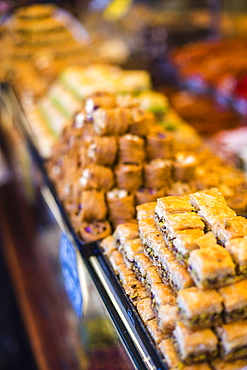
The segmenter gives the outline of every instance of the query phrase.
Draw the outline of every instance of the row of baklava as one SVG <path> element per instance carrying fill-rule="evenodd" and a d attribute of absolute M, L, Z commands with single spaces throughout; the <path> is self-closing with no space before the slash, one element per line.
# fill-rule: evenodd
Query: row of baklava
<path fill-rule="evenodd" d="M 211 329 L 202 329 L 194 331 L 187 327 L 187 323 L 192 323 L 208 314 L 207 310 L 212 314 L 209 326 L 218 323 L 217 318 L 210 311 L 222 306 L 222 297 L 215 291 L 201 291 L 196 287 L 180 290 L 177 295 L 167 284 L 168 273 L 165 277 L 160 267 L 160 263 L 152 264 L 148 256 L 150 251 L 147 251 L 139 238 L 138 226 L 134 223 L 118 226 L 113 236 L 109 237 L 102 242 L 102 246 L 112 265 L 114 270 L 119 276 L 126 293 L 130 297 L 148 330 L 164 357 L 169 367 L 176 368 L 181 360 L 186 363 L 200 362 L 213 357 L 218 353 L 218 344 L 219 340 Z M 226 360 L 246 356 L 238 354 L 245 350 L 246 340 L 245 336 L 247 327 L 245 321 L 227 325 L 223 323 L 217 330 L 217 334 L 222 342 L 221 349 L 221 356 Z M 228 286 L 221 295 L 225 294 L 224 304 L 231 298 L 232 302 L 241 296 L 247 281 L 243 280 L 234 286 Z M 139 221 L 143 218 L 153 218 L 153 204 L 137 207 Z M 220 360 L 215 360 L 213 369 L 219 369 L 224 366 L 234 369 L 240 369 L 246 363 L 242 361 L 236 361 L 226 364 Z M 158 247 L 155 240 L 154 246 L 169 256 L 169 250 L 160 238 Z M 181 307 L 186 308 L 193 320 L 189 322 L 182 313 Z M 244 295 L 240 304 L 246 309 L 246 299 Z M 211 368 L 205 364 L 194 367 L 203 369 Z M 173 270 L 172 257 L 170 254 L 170 263 Z M 141 282 L 143 287 L 136 281 L 136 277 Z M 156 230 L 156 236 L 162 236 Z M 175 350 L 174 341 L 176 342 L 177 350 Z M 173 340 L 170 338 L 173 330 Z M 237 346 L 234 342 L 238 341 Z M 155 311 L 155 320 L 153 318 Z"/>

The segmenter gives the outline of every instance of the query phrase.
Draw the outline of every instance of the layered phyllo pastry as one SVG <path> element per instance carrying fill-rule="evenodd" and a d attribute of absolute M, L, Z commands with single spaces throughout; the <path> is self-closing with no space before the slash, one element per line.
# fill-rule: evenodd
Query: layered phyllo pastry
<path fill-rule="evenodd" d="M 209 289 L 217 288 L 231 283 L 234 281 L 235 273 L 235 265 L 231 257 L 229 252 L 224 248 L 220 246 L 213 246 L 210 248 L 198 249 L 191 251 L 188 261 L 188 269 L 197 287 L 204 290 Z"/>
<path fill-rule="evenodd" d="M 232 239 L 226 242 L 225 245 L 226 250 L 228 250 L 237 267 L 237 273 L 240 275 L 247 276 L 247 236 L 244 236 L 246 237 Z"/>
<path fill-rule="evenodd" d="M 120 164 L 115 167 L 115 172 L 117 187 L 120 189 L 124 189 L 130 192 L 134 192 L 138 190 L 142 185 L 142 167 L 141 165 L 129 164 Z"/>
<path fill-rule="evenodd" d="M 221 316 L 223 310 L 222 299 L 221 295 L 214 290 L 206 290 L 202 291 L 196 287 L 190 287 L 192 288 L 184 289 L 179 291 L 177 297 L 177 303 L 179 308 L 179 312 L 182 320 L 186 326 L 194 330 L 210 327 L 222 323 Z"/>
<path fill-rule="evenodd" d="M 163 332 L 167 334 L 171 334 L 174 329 L 175 329 L 176 323 L 179 319 L 178 309 L 177 305 L 166 304 L 166 305 L 161 306 L 157 312 L 158 325 L 159 327 L 162 331 Z"/>
<path fill-rule="evenodd" d="M 166 274 L 168 275 L 168 279 L 170 286 L 176 291 L 180 291 L 178 290 L 188 288 L 194 285 L 194 282 L 186 268 L 182 265 L 178 261 L 174 259 L 173 261 L 167 263 L 167 267 Z"/>
<path fill-rule="evenodd" d="M 92 114 L 93 122 L 95 133 L 101 136 L 116 136 L 123 135 L 127 132 L 128 128 L 129 122 L 126 110 L 121 108 L 97 108 Z"/>
<path fill-rule="evenodd" d="M 175 369 L 177 368 L 178 370 L 182 365 L 182 364 L 177 353 L 172 339 L 168 338 L 169 339 L 164 339 L 159 343 L 158 348 L 164 360 L 166 365 L 170 368 Z"/>
<path fill-rule="evenodd" d="M 182 362 L 186 364 L 190 364 L 196 362 L 201 362 L 206 361 L 212 359 L 216 357 L 218 353 L 218 340 L 214 332 L 210 329 L 202 329 L 197 331 L 193 331 L 189 329 L 180 321 L 178 321 L 174 330 L 173 333 L 176 349 Z"/>
<path fill-rule="evenodd" d="M 136 208 L 137 214 L 137 220 L 139 221 L 146 218 L 154 218 L 154 213 L 156 205 L 157 204 L 156 201 L 155 202 L 151 202 L 145 203 L 139 205 L 138 204 Z"/>
<path fill-rule="evenodd" d="M 98 109 L 99 107 L 104 108 L 114 108 L 118 105 L 117 104 L 116 96 L 106 91 L 99 91 L 92 93 L 85 101 L 85 110 L 88 115 L 91 116 L 94 110 Z"/>
<path fill-rule="evenodd" d="M 125 223 L 117 226 L 113 234 L 116 244 L 121 250 L 125 244 L 125 243 L 127 240 L 136 239 L 139 237 L 138 227 L 137 223 Z"/>
<path fill-rule="evenodd" d="M 151 337 L 155 343 L 155 344 L 159 344 L 163 339 L 169 336 L 169 334 L 164 334 L 160 329 L 158 325 L 158 322 L 156 318 L 154 318 L 146 323 L 146 327 Z"/>
<path fill-rule="evenodd" d="M 246 370 L 247 368 L 247 364 L 246 359 L 242 359 L 229 362 L 226 362 L 220 359 L 215 359 L 211 364 L 212 369 L 215 370 Z"/>
<path fill-rule="evenodd" d="M 247 280 L 241 280 L 241 281 L 228 285 L 219 289 L 219 292 L 222 297 L 223 301 L 224 309 L 224 322 L 228 323 L 247 318 Z"/>
<path fill-rule="evenodd" d="M 205 226 L 205 225 L 199 216 L 194 212 L 186 212 L 188 213 L 169 214 L 164 217 L 166 218 L 161 218 L 156 214 L 157 225 L 162 232 L 162 233 L 167 234 L 173 234 L 178 231 L 189 229 L 195 229 L 204 230 Z"/>
<path fill-rule="evenodd" d="M 173 305 L 177 304 L 176 303 L 176 299 L 172 289 L 168 286 L 162 283 L 158 283 L 151 286 L 151 297 L 153 304 L 153 306 L 157 308 L 158 311 L 160 307 L 168 304 Z"/>
<path fill-rule="evenodd" d="M 125 261 L 127 265 L 130 269 L 133 269 L 134 268 L 133 264 L 134 265 L 135 258 L 137 254 L 143 253 L 143 249 L 144 250 L 141 242 L 139 238 L 136 239 L 128 240 L 124 243 L 122 250 L 123 256 L 124 254 Z"/>
<path fill-rule="evenodd" d="M 205 190 L 199 191 L 192 194 L 189 194 L 190 202 L 194 208 L 198 211 L 202 208 L 215 206 L 216 205 L 221 206 L 223 207 L 227 205 L 224 197 L 217 188 L 211 188 Z"/>
<path fill-rule="evenodd" d="M 124 263 L 117 266 L 117 274 L 122 285 L 124 285 L 130 283 L 135 283 L 137 279 L 136 278 L 134 274 L 131 270 L 127 268 L 125 263 Z"/>
<path fill-rule="evenodd" d="M 125 268 L 126 268 L 124 261 L 124 259 L 122 255 L 118 250 L 114 250 L 111 254 L 109 258 L 110 263 L 114 271 L 118 276 L 119 272 L 119 266 L 122 265 L 124 269 Z"/>
<path fill-rule="evenodd" d="M 101 240 L 100 245 L 103 250 L 105 255 L 109 258 L 113 251 L 117 249 L 113 235 L 110 235 Z"/>
<path fill-rule="evenodd" d="M 168 214 L 175 214 L 189 212 L 195 211 L 195 209 L 189 202 L 187 197 L 169 196 L 157 199 L 157 208 L 156 206 L 155 212 L 160 219 L 164 219 Z"/>
<path fill-rule="evenodd" d="M 153 285 L 158 283 L 162 283 L 162 280 L 158 272 L 158 270 L 156 266 L 153 265 L 149 267 L 146 270 L 145 285 L 148 290 L 150 290 Z"/>
<path fill-rule="evenodd" d="M 147 324 L 148 321 L 153 319 L 155 318 L 155 314 L 150 297 L 147 297 L 139 302 L 136 307 L 139 314 L 144 324 Z"/>
<path fill-rule="evenodd" d="M 220 349 L 222 358 L 226 361 L 228 361 L 247 357 L 247 320 L 227 324 L 223 324 L 222 326 L 215 328 L 220 341 Z"/>
<path fill-rule="evenodd" d="M 152 264 L 149 258 L 143 253 L 138 253 L 140 254 L 136 254 L 134 260 L 133 269 L 135 273 L 141 282 L 143 282 L 143 284 L 145 284 L 146 272 L 147 269 L 152 266 Z"/>
<path fill-rule="evenodd" d="M 119 147 L 118 154 L 118 159 L 119 163 L 137 164 L 142 165 L 145 159 L 144 142 L 142 138 L 137 135 L 127 134 L 124 135 L 120 137 L 118 143 Z"/>
<path fill-rule="evenodd" d="M 212 231 L 220 243 L 224 244 L 231 239 L 243 237 L 247 234 L 247 219 L 244 217 L 238 216 L 234 216 L 236 217 L 230 217 L 222 219 L 221 219 L 212 226 Z"/>
<path fill-rule="evenodd" d="M 199 239 L 205 235 L 202 229 L 188 229 L 186 230 L 179 231 L 170 236 L 168 235 L 166 239 L 167 241 L 168 246 L 173 250 L 175 255 L 177 259 L 187 265 L 188 259 L 191 251 L 199 248 L 199 244 L 198 239 Z"/>
<path fill-rule="evenodd" d="M 227 218 L 231 218 L 236 216 L 236 212 L 232 209 L 227 206 L 213 205 L 215 206 L 210 206 L 202 208 L 198 211 L 198 214 L 205 223 L 208 230 L 212 230 L 215 224 L 219 222 L 219 220 L 223 220 Z"/>
<path fill-rule="evenodd" d="M 127 283 L 122 285 L 125 292 L 129 298 L 132 302 L 135 307 L 141 300 L 142 300 L 148 297 L 149 296 L 147 291 L 146 290 L 138 280 Z"/>

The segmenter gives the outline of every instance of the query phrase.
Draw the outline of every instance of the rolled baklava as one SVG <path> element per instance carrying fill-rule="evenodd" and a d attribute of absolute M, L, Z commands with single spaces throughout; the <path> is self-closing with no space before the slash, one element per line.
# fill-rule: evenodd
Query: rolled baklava
<path fill-rule="evenodd" d="M 112 225 L 117 226 L 119 224 L 127 222 L 135 217 L 135 209 L 134 196 L 133 194 L 129 194 L 127 190 L 121 189 L 117 189 L 115 188 L 108 192 L 107 191 L 106 197 L 109 213 L 109 220 L 114 224 Z"/>
<path fill-rule="evenodd" d="M 82 239 L 83 240 L 87 242 L 90 242 L 98 240 L 105 238 L 111 234 L 111 228 L 110 224 L 107 220 L 103 221 L 97 221 L 97 220 L 90 223 L 88 223 L 84 222 L 78 225 L 78 233 Z"/>
<path fill-rule="evenodd" d="M 157 158 L 144 165 L 144 187 L 146 188 L 155 189 L 166 188 L 171 179 L 171 171 L 172 163 L 170 160 L 166 160 L 158 158 Z"/>
<path fill-rule="evenodd" d="M 146 136 L 146 147 L 147 159 L 150 161 L 157 158 L 167 159 L 171 159 L 173 150 L 173 137 L 170 133 L 166 132 L 160 133 L 162 132 L 157 132 L 159 133 L 154 133 Z"/>
<path fill-rule="evenodd" d="M 92 113 L 94 129 L 97 134 L 101 136 L 117 136 L 125 134 L 127 132 L 129 123 L 127 113 L 125 109 L 117 108 L 99 108 Z"/>
<path fill-rule="evenodd" d="M 87 151 L 87 157 L 94 163 L 104 166 L 112 166 L 114 163 L 116 159 L 117 149 L 117 142 L 116 137 L 112 136 L 94 136 L 89 142 L 87 148 L 86 153 Z"/>
<path fill-rule="evenodd" d="M 143 181 L 142 176 L 142 166 L 138 165 L 130 164 L 119 164 L 119 165 L 115 167 L 115 171 L 117 187 L 120 189 L 124 189 L 130 192 L 134 192 L 141 187 Z"/>
<path fill-rule="evenodd" d="M 140 137 L 136 135 L 129 134 L 125 134 L 119 138 L 119 139 L 118 162 L 124 164 L 126 163 L 131 164 L 137 164 L 142 165 L 144 161 L 145 157 L 144 146 L 144 140 Z"/>
<path fill-rule="evenodd" d="M 222 299 L 221 295 L 214 290 L 205 290 L 203 291 L 195 287 L 190 287 L 192 288 L 184 289 L 179 291 L 177 297 L 177 302 L 181 318 L 185 325 L 191 329 L 196 330 L 210 327 L 221 323 L 221 314 L 223 310 Z"/>
<path fill-rule="evenodd" d="M 94 164 L 91 164 L 84 168 L 79 179 L 79 183 L 83 190 L 90 190 L 92 189 L 108 191 L 109 190 L 114 186 L 114 175 L 111 169 L 109 168 Z"/>

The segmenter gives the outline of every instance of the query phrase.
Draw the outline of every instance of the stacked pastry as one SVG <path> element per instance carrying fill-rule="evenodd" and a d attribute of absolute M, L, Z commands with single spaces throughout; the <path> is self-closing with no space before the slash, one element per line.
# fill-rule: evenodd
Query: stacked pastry
<path fill-rule="evenodd" d="M 135 204 L 153 200 L 160 196 L 165 195 L 165 189 L 171 178 L 171 159 L 173 155 L 173 136 L 155 124 L 154 114 L 140 108 L 137 99 L 126 95 L 115 96 L 114 94 L 97 92 L 85 101 L 84 109 L 76 114 L 73 126 L 65 129 L 60 143 L 54 147 L 54 152 L 48 166 L 50 175 L 54 182 L 64 206 L 69 213 L 75 228 L 85 240 L 103 237 L 101 233 L 91 233 L 92 227 L 88 225 L 96 220 L 108 225 L 106 230 L 109 234 L 109 223 L 106 219 L 110 220 L 113 226 L 131 220 L 135 217 Z"/>
<path fill-rule="evenodd" d="M 123 284 L 126 294 L 130 297 L 168 366 L 172 369 L 193 364 L 195 369 L 245 369 L 247 365 L 247 238 L 247 219 L 239 216 L 227 206 L 224 196 L 215 188 L 180 197 L 171 196 L 160 198 L 157 201 L 137 206 L 137 223 L 118 225 L 113 235 L 102 241 L 101 245 Z"/>
<path fill-rule="evenodd" d="M 156 123 L 155 117 L 151 112 L 142 109 L 137 98 L 129 95 L 117 95 L 107 92 L 96 92 L 86 99 L 82 110 L 77 113 L 74 117 L 73 125 L 65 127 L 60 140 L 54 147 L 53 154 L 48 164 L 49 173 L 57 189 L 59 196 L 70 216 L 74 227 L 86 241 L 97 239 L 106 235 L 101 234 L 102 224 L 98 225 L 98 221 L 104 221 L 103 229 L 110 234 L 109 220 L 114 228 L 120 223 L 132 220 L 135 216 L 135 205 L 153 201 L 166 195 L 177 195 L 189 193 L 211 185 L 218 182 L 208 167 L 207 161 L 214 162 L 214 166 L 224 179 L 224 187 L 229 195 L 228 200 L 235 200 L 236 196 L 232 191 L 237 190 L 240 201 L 246 199 L 245 191 L 246 181 L 243 174 L 238 170 L 224 166 L 223 162 L 206 150 L 198 149 L 196 154 L 188 150 L 182 152 L 177 151 L 176 141 L 171 132 L 166 131 Z M 197 215 L 192 213 L 198 224 L 195 231 L 199 236 L 205 226 Z M 231 188 L 227 187 L 231 180 Z M 98 226 L 95 229 L 95 221 Z M 99 233 L 96 232 L 99 225 Z"/>

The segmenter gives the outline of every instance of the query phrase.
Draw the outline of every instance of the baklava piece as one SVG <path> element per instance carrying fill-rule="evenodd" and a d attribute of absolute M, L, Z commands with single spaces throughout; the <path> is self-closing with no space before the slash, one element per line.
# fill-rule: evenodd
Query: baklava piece
<path fill-rule="evenodd" d="M 176 349 L 179 354 L 180 358 L 185 364 L 189 364 L 203 361 L 212 359 L 216 357 L 218 353 L 218 340 L 214 332 L 210 329 L 204 329 L 196 331 L 192 331 L 185 326 L 182 322 L 178 321 L 175 328 L 173 332 L 176 348 Z"/>
<path fill-rule="evenodd" d="M 222 357 L 224 361 L 229 361 L 244 358 L 246 358 L 247 354 L 247 320 L 242 321 L 238 321 L 233 323 L 225 324 L 220 327 L 216 328 L 217 334 L 220 340 L 221 347 L 220 349 L 221 353 L 221 357 Z"/>
<path fill-rule="evenodd" d="M 168 304 L 173 305 L 177 304 L 176 303 L 176 299 L 174 294 L 171 288 L 167 286 L 163 283 L 158 283 L 151 286 L 151 298 L 153 303 L 153 307 L 154 305 L 158 311 L 160 307 Z"/>
<path fill-rule="evenodd" d="M 155 315 L 155 313 L 152 307 L 152 303 L 150 298 L 148 297 L 139 302 L 136 307 L 139 314 L 144 324 L 147 324 L 148 321 L 154 319 Z"/>
<path fill-rule="evenodd" d="M 140 254 L 135 255 L 133 267 L 133 270 L 138 277 L 138 278 L 145 286 L 146 273 L 147 269 L 152 266 L 152 264 L 150 260 L 144 253 L 140 253 Z"/>
<path fill-rule="evenodd" d="M 237 268 L 237 272 L 238 274 L 246 277 L 247 275 L 247 237 L 243 237 L 245 238 L 238 238 L 230 240 L 229 241 L 225 243 L 225 247 L 229 252 L 230 253 L 232 258 L 236 264 Z"/>
<path fill-rule="evenodd" d="M 173 305 L 167 304 L 168 305 L 161 306 L 158 311 L 157 313 L 158 325 L 162 332 L 171 334 L 174 329 L 175 329 L 176 323 L 179 319 L 179 316 L 178 309 L 177 305 Z"/>
<path fill-rule="evenodd" d="M 189 230 L 180 231 L 175 233 L 171 238 L 168 234 L 168 237 L 166 238 L 168 246 L 172 249 L 175 254 L 177 259 L 185 264 L 187 264 L 190 252 L 195 249 L 198 249 L 199 247 L 198 239 L 203 236 L 204 236 L 204 234 L 203 230 L 197 229 L 187 229 Z"/>
<path fill-rule="evenodd" d="M 177 353 L 172 339 L 164 339 L 159 343 L 158 348 L 161 354 L 165 361 L 166 365 L 170 368 L 180 368 L 181 366 L 182 365 Z"/>
<path fill-rule="evenodd" d="M 123 288 L 127 296 L 129 297 L 135 307 L 141 300 L 142 300 L 148 297 L 148 293 L 146 290 L 138 280 L 134 281 L 130 282 L 132 283 L 127 283 L 123 285 Z"/>
<path fill-rule="evenodd" d="M 158 326 L 157 318 L 156 320 L 155 318 L 147 322 L 146 327 L 153 340 L 156 344 L 159 344 L 162 340 L 167 338 L 169 334 L 166 335 L 166 334 L 162 332 Z"/>
<path fill-rule="evenodd" d="M 215 223 L 212 227 L 212 231 L 213 233 L 219 241 L 223 245 L 228 241 L 232 239 L 237 238 L 243 237 L 247 235 L 247 219 L 243 217 L 239 216 L 234 216 L 236 217 L 231 217 L 222 219 Z"/>
<path fill-rule="evenodd" d="M 211 364 L 213 370 L 247 370 L 247 362 L 245 359 L 232 361 L 230 362 L 225 362 L 220 359 L 215 359 Z"/>
<path fill-rule="evenodd" d="M 124 254 L 125 261 L 127 265 L 130 269 L 134 269 L 133 268 L 135 257 L 136 255 L 143 252 L 143 247 L 141 242 L 139 238 L 136 239 L 128 240 L 124 243 L 122 250 L 123 256 Z"/>
<path fill-rule="evenodd" d="M 147 202 L 149 203 L 144 203 L 136 207 L 137 215 L 137 219 L 138 221 L 146 218 L 154 218 L 154 214 L 155 208 L 157 203 L 155 202 Z"/>
<path fill-rule="evenodd" d="M 195 211 L 195 208 L 191 205 L 186 197 L 169 196 L 157 199 L 157 206 L 155 211 L 159 218 L 163 219 L 166 215 L 176 213 L 174 214 Z"/>
<path fill-rule="evenodd" d="M 127 240 L 135 239 L 139 237 L 138 227 L 137 223 L 128 223 L 130 222 L 118 225 L 113 234 L 117 246 L 121 249 L 121 248 Z"/>
<path fill-rule="evenodd" d="M 177 297 L 177 301 L 181 318 L 184 323 L 192 330 L 196 330 L 210 327 L 221 323 L 221 314 L 223 309 L 222 302 L 222 298 L 219 293 L 213 290 L 206 290 L 202 291 L 196 287 L 190 287 L 192 288 L 184 289 L 179 291 Z"/>
<path fill-rule="evenodd" d="M 203 208 L 198 211 L 198 214 L 205 223 L 208 230 L 212 229 L 216 223 L 227 218 L 235 217 L 236 215 L 235 211 L 233 210 L 229 207 L 225 206 L 216 205 L 214 206 L 207 206 Z"/>
<path fill-rule="evenodd" d="M 103 250 L 105 255 L 109 258 L 113 251 L 117 249 L 115 242 L 115 240 L 113 236 L 111 235 L 105 238 L 101 241 L 100 245 Z"/>
<path fill-rule="evenodd" d="M 236 283 L 220 288 L 219 292 L 223 299 L 224 309 L 224 322 L 228 323 L 247 318 L 247 280 L 242 280 Z"/>
<path fill-rule="evenodd" d="M 234 281 L 235 273 L 235 266 L 228 251 L 224 248 L 220 246 L 213 246 L 210 248 L 199 249 L 191 251 L 188 261 L 188 269 L 194 281 L 198 288 L 203 289 L 209 289 L 218 288 L 231 283 Z"/>
<path fill-rule="evenodd" d="M 83 240 L 87 242 L 91 242 L 102 239 L 106 237 L 111 234 L 111 227 L 109 222 L 107 221 L 97 221 L 97 220 L 90 223 L 84 222 L 80 223 L 77 229 L 77 231 L 79 235 L 82 239 Z"/>
<path fill-rule="evenodd" d="M 210 189 L 199 191 L 189 195 L 191 205 L 198 211 L 202 208 L 216 206 L 214 205 L 223 206 L 227 206 L 225 198 L 223 196 L 217 188 L 210 188 Z"/>
<path fill-rule="evenodd" d="M 184 213 L 172 214 L 166 215 L 165 219 L 158 219 L 157 225 L 161 231 L 162 233 L 167 234 L 171 233 L 173 234 L 178 231 L 189 229 L 195 229 L 204 230 L 205 226 L 205 225 L 199 216 L 194 212 L 187 212 L 189 213 Z"/>

